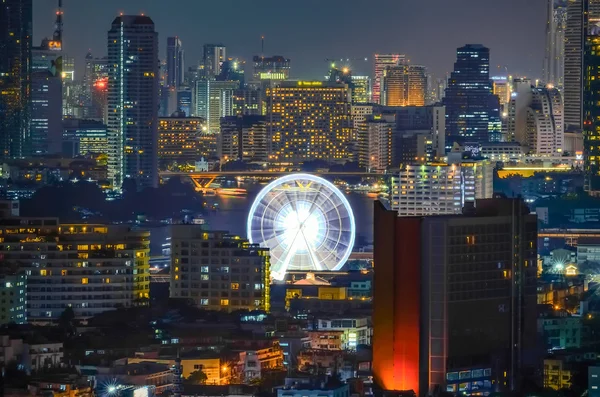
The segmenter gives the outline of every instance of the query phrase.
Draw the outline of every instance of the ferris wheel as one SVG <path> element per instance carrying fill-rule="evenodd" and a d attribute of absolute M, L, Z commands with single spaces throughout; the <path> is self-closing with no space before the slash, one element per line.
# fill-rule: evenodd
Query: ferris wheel
<path fill-rule="evenodd" d="M 271 267 L 271 275 L 273 279 L 282 280 L 288 271 L 317 271 L 338 270 L 344 265 L 353 248 L 355 237 L 355 227 L 354 216 L 350 205 L 343 193 L 327 180 L 310 174 L 293 174 L 277 179 L 261 190 L 251 207 L 247 222 L 247 234 L 250 242 L 270 249 Z"/>

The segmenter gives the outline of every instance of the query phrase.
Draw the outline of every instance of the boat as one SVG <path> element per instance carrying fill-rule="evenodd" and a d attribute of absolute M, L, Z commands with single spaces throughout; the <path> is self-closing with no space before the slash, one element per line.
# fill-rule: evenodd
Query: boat
<path fill-rule="evenodd" d="M 217 190 L 217 194 L 222 196 L 243 197 L 247 196 L 247 191 L 246 189 L 238 188 L 220 188 L 218 189 Z"/>

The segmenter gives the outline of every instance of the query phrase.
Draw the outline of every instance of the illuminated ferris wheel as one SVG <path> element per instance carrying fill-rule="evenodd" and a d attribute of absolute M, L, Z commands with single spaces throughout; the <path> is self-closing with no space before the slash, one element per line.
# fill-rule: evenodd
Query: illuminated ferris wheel
<path fill-rule="evenodd" d="M 353 248 L 355 236 L 355 226 L 353 213 L 349 203 L 343 194 L 331 183 L 325 179 L 308 174 L 293 174 L 277 179 L 261 190 L 251 207 L 247 222 L 247 234 L 251 243 L 257 243 L 270 249 L 272 278 L 282 280 L 288 271 L 315 271 L 338 270 L 344 265 Z"/>

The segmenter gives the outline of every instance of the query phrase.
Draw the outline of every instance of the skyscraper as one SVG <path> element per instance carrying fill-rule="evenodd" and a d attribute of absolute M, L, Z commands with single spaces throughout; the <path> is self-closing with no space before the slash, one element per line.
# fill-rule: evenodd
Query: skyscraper
<path fill-rule="evenodd" d="M 267 125 L 265 116 L 253 115 L 239 115 L 226 117 L 221 119 L 221 131 L 219 137 L 219 157 L 222 163 L 233 160 L 264 162 L 268 161 L 268 155 L 269 143 L 267 137 Z"/>
<path fill-rule="evenodd" d="M 218 134 L 220 130 L 220 118 L 234 115 L 234 93 L 239 87 L 239 81 L 217 81 L 211 78 L 204 78 L 196 81 L 195 98 L 195 109 L 194 116 L 205 119 L 208 132 L 212 134 Z"/>
<path fill-rule="evenodd" d="M 274 162 L 290 163 L 319 159 L 331 162 L 343 163 L 352 159 L 354 155 L 354 139 L 349 90 L 346 84 L 328 82 L 312 81 L 285 81 L 272 88 L 267 88 L 266 92 L 267 108 L 267 116 L 271 146 L 270 160 Z"/>
<path fill-rule="evenodd" d="M 374 225 L 374 260 L 377 266 L 374 278 L 373 327 L 373 373 L 376 384 L 387 390 L 414 390 L 417 396 L 431 395 L 437 390 L 459 393 L 503 391 L 517 390 L 521 377 L 538 369 L 535 359 L 536 337 L 536 291 L 537 219 L 521 199 L 488 199 L 476 201 L 475 206 L 467 206 L 462 214 L 420 217 L 398 217 L 396 212 L 386 210 L 380 202 L 375 202 Z"/>
<path fill-rule="evenodd" d="M 583 115 L 584 119 L 583 126 L 584 148 L 583 152 L 584 156 L 584 188 L 590 194 L 596 196 L 600 195 L 600 145 L 597 144 L 600 140 L 600 107 L 597 105 L 600 100 L 600 32 L 598 28 L 595 28 L 587 35 L 584 59 Z"/>
<path fill-rule="evenodd" d="M 492 93 L 492 85 L 489 75 L 489 49 L 479 44 L 468 44 L 457 49 L 457 60 L 454 66 L 454 70 L 449 78 L 443 103 L 446 107 L 446 114 L 447 118 L 446 129 L 448 138 L 446 143 L 451 145 L 454 141 L 463 142 L 474 142 L 485 143 L 491 141 L 499 141 L 501 137 L 500 108 L 498 97 Z"/>
<path fill-rule="evenodd" d="M 547 15 L 546 38 L 546 45 L 544 63 L 544 82 L 562 90 L 563 86 L 565 55 L 565 33 L 567 21 L 567 0 L 547 0 Z"/>
<path fill-rule="evenodd" d="M 372 90 L 372 101 L 378 104 L 380 103 L 380 99 L 382 87 L 382 82 L 383 72 L 387 66 L 396 66 L 405 62 L 405 55 L 397 54 L 375 54 L 374 59 L 374 76 Z"/>
<path fill-rule="evenodd" d="M 179 37 L 167 37 L 167 75 L 166 84 L 167 86 L 179 88 L 183 82 L 184 76 L 184 52 L 182 48 L 182 43 Z"/>
<path fill-rule="evenodd" d="M 226 47 L 221 44 L 205 44 L 203 48 L 203 72 L 205 77 L 217 76 L 221 73 L 221 69 L 223 62 L 227 61 L 226 52 Z"/>
<path fill-rule="evenodd" d="M 159 76 L 158 63 L 158 34 L 155 30 L 153 20 L 147 16 L 126 15 L 115 18 L 108 34 L 108 125 L 109 133 L 108 174 L 115 188 L 119 188 L 125 178 L 134 178 L 139 189 L 148 186 L 155 187 L 158 183 L 157 134 L 158 102 L 158 80 Z"/>
<path fill-rule="evenodd" d="M 564 57 L 564 116 L 567 129 L 572 130 L 577 130 L 582 128 L 582 124 L 583 78 L 584 69 L 583 64 L 583 60 L 584 46 L 586 42 L 587 27 L 590 21 L 597 21 L 600 17 L 600 2 L 597 0 L 568 0 L 567 7 L 567 17 L 565 34 Z"/>
<path fill-rule="evenodd" d="M 424 106 L 427 87 L 427 76 L 425 67 L 414 65 L 400 65 L 398 66 L 389 66 L 385 68 L 383 72 L 381 94 L 380 100 L 382 105 L 391 106 Z"/>
<path fill-rule="evenodd" d="M 21 157 L 28 154 L 29 132 L 29 109 L 32 33 L 32 0 L 4 0 L 0 8 L 0 157 Z"/>

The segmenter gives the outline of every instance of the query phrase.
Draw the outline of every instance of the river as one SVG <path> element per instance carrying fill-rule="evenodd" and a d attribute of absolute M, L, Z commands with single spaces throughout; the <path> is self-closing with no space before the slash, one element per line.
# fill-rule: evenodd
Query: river
<path fill-rule="evenodd" d="M 205 216 L 207 222 L 211 230 L 219 230 L 226 231 L 246 238 L 246 223 L 249 211 L 253 201 L 258 193 L 264 186 L 259 184 L 247 184 L 243 186 L 248 190 L 248 195 L 244 197 L 216 196 L 207 196 L 204 198 L 207 203 L 208 208 L 212 207 L 214 203 L 218 204 L 218 211 L 209 210 Z M 373 213 L 374 199 L 364 194 L 351 192 L 346 195 L 354 213 L 356 228 L 356 235 L 355 248 L 361 247 L 372 243 L 373 239 Z M 153 254 L 158 254 L 160 249 L 160 245 L 168 235 L 168 228 L 152 228 L 152 247 Z"/>

